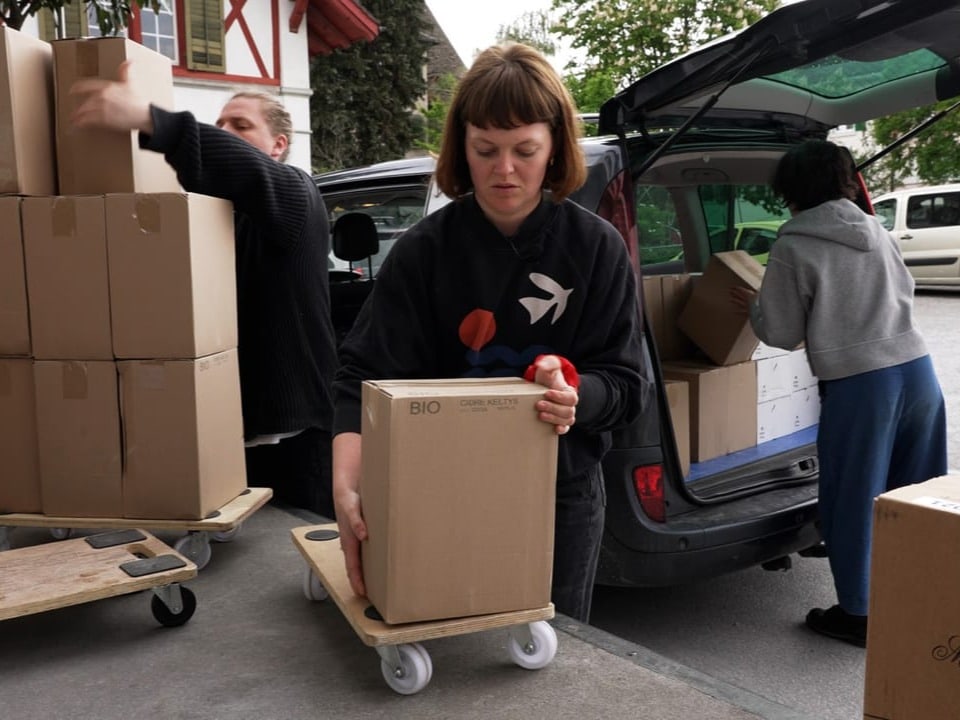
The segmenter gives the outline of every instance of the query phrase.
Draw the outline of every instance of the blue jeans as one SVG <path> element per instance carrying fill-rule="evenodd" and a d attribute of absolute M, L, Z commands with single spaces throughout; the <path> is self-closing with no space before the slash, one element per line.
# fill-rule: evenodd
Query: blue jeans
<path fill-rule="evenodd" d="M 579 475 L 559 481 L 557 485 L 552 593 L 552 601 L 557 612 L 585 623 L 589 621 L 593 589 L 603 532 L 606 498 L 602 468 L 598 465 Z"/>
<path fill-rule="evenodd" d="M 817 442 L 820 462 L 819 493 L 820 530 L 826 546 L 839 604 L 848 613 L 862 616 L 868 613 L 869 577 L 874 498 L 884 492 L 945 474 L 947 469 L 945 403 L 929 355 L 910 362 L 841 379 L 820 382 L 821 410 Z"/>

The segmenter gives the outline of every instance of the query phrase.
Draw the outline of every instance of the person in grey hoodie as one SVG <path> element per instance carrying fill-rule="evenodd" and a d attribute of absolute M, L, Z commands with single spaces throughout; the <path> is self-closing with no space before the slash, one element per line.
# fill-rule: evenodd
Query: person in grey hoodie
<path fill-rule="evenodd" d="M 858 194 L 857 173 L 848 150 L 827 141 L 813 140 L 797 146 L 784 155 L 775 172 L 773 187 L 793 215 L 782 227 L 772 248 L 759 292 L 734 290 L 733 303 L 748 313 L 756 336 L 769 345 L 792 350 L 802 342 L 820 385 L 821 409 L 818 431 L 820 526 L 839 603 L 827 609 L 812 609 L 805 624 L 816 632 L 863 647 L 866 643 L 873 498 L 887 491 L 947 473 L 945 401 L 928 352 L 912 318 L 914 284 L 896 243 L 875 216 L 866 213 L 852 201 Z"/>

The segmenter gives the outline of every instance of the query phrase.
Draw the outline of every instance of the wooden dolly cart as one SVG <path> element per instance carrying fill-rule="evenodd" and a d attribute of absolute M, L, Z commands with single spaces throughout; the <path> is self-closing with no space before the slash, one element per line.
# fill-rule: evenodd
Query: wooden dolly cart
<path fill-rule="evenodd" d="M 330 595 L 364 644 L 375 649 L 381 658 L 381 670 L 387 685 L 397 693 L 407 695 L 417 693 L 429 683 L 433 669 L 429 653 L 420 643 L 429 640 L 504 627 L 510 627 L 509 656 L 517 665 L 532 670 L 546 667 L 555 657 L 558 642 L 555 630 L 547 621 L 555 615 L 552 603 L 543 608 L 470 617 L 390 625 L 382 621 L 367 600 L 356 595 L 352 590 L 347 577 L 339 542 L 329 542 L 339 537 L 336 524 L 297 527 L 291 530 L 294 543 L 307 562 L 303 579 L 303 591 L 308 600 L 323 601 Z"/>
<path fill-rule="evenodd" d="M 197 566 L 148 533 L 137 529 L 127 529 L 0 552 L 0 621 L 149 589 L 154 591 L 151 608 L 158 622 L 167 627 L 183 626 L 192 616 L 196 607 L 196 599 L 192 592 L 178 583 L 197 576 Z"/>
<path fill-rule="evenodd" d="M 198 569 L 203 569 L 211 559 L 212 552 L 210 541 L 228 542 L 234 539 L 239 532 L 244 521 L 272 497 L 273 491 L 269 488 L 247 488 L 241 494 L 206 518 L 199 520 L 162 520 L 119 518 L 71 517 L 24 513 L 0 514 L 0 550 L 10 550 L 8 527 L 34 527 L 49 528 L 54 538 L 64 539 L 69 537 L 73 529 L 128 529 L 186 531 L 186 535 L 178 539 L 173 546 L 174 550 L 192 561 Z"/>

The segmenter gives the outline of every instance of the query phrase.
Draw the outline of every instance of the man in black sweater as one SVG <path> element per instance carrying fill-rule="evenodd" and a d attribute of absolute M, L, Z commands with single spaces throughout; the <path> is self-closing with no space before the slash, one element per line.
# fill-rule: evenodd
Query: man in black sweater
<path fill-rule="evenodd" d="M 264 93 L 238 93 L 222 109 L 216 127 L 198 122 L 190 112 L 168 112 L 141 99 L 129 77 L 130 61 L 121 66 L 118 81 L 89 78 L 77 81 L 71 91 L 79 100 L 72 120 L 78 127 L 139 132 L 140 147 L 163 153 L 186 191 L 231 200 L 235 213 L 239 356 L 248 486 L 273 487 L 275 500 L 333 518 L 330 474 L 331 383 L 337 360 L 330 312 L 327 261 L 330 245 L 329 223 L 323 200 L 307 172 L 285 164 L 292 132 L 290 115 L 274 97 Z"/>

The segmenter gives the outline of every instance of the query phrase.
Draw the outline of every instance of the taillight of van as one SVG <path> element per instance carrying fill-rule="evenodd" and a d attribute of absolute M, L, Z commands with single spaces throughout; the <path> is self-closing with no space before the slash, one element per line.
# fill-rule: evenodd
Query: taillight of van
<path fill-rule="evenodd" d="M 652 520 L 659 522 L 665 522 L 666 516 L 664 497 L 663 468 L 661 464 L 636 467 L 633 472 L 634 488 L 637 498 L 646 515 Z"/>

